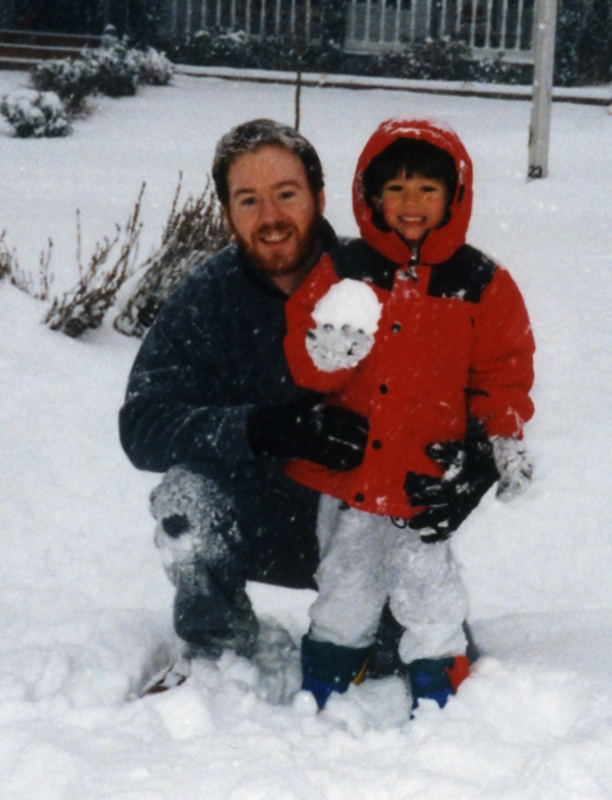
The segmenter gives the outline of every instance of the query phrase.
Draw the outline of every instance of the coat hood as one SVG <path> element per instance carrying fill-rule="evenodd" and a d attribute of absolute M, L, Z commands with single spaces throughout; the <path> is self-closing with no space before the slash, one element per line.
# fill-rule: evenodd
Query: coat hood
<path fill-rule="evenodd" d="M 433 264 L 443 262 L 464 244 L 471 215 L 473 171 L 471 159 L 456 133 L 446 124 L 424 119 L 395 118 L 382 123 L 371 136 L 359 158 L 353 182 L 353 210 L 363 239 L 380 253 L 396 263 L 407 263 L 411 257 L 410 246 L 394 231 L 382 231 L 372 221 L 372 209 L 365 201 L 363 185 L 363 174 L 371 160 L 389 145 L 399 138 L 422 139 L 449 152 L 454 157 L 458 178 L 457 190 L 450 204 L 450 220 L 442 227 L 428 232 L 422 244 L 419 259 L 420 263 Z"/>

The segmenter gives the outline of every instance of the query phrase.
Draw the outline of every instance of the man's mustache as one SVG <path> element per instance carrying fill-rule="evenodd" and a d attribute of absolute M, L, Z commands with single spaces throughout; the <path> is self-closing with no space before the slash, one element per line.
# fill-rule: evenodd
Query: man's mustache
<path fill-rule="evenodd" d="M 265 238 L 275 234 L 284 234 L 293 229 L 294 226 L 290 223 L 286 222 L 279 222 L 272 224 L 264 224 L 259 227 L 256 232 L 256 236 Z"/>

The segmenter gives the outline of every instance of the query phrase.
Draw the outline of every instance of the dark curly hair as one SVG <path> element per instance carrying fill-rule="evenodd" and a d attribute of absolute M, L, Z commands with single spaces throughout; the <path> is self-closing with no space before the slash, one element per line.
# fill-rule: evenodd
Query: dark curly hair
<path fill-rule="evenodd" d="M 239 156 L 248 153 L 254 153 L 265 146 L 276 146 L 286 148 L 299 157 L 304 167 L 311 192 L 315 198 L 324 187 L 324 180 L 322 166 L 316 151 L 310 142 L 292 127 L 267 119 L 257 119 L 236 126 L 221 138 L 216 147 L 212 170 L 212 175 L 219 200 L 223 206 L 227 206 L 229 202 L 228 175 L 230 167 Z"/>

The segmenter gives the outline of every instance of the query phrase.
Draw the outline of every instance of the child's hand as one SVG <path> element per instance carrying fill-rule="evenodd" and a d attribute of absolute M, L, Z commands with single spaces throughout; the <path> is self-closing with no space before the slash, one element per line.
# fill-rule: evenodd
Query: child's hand
<path fill-rule="evenodd" d="M 528 487 L 532 478 L 533 468 L 531 457 L 527 452 L 523 442 L 517 439 L 494 436 L 491 440 L 495 462 L 500 475 L 496 496 L 500 500 L 507 501 L 523 493 Z"/>
<path fill-rule="evenodd" d="M 338 370 L 355 367 L 370 351 L 374 342 L 374 336 L 361 329 L 357 329 L 348 324 L 339 327 L 329 323 L 315 327 L 307 332 L 306 348 L 313 362 L 318 369 L 324 372 L 334 372 Z"/>
<path fill-rule="evenodd" d="M 318 300 L 312 314 L 316 327 L 307 332 L 306 348 L 315 366 L 323 372 L 333 372 L 343 369 L 353 369 L 372 349 L 382 310 L 382 305 L 372 287 L 367 282 L 346 278 L 332 285 L 325 295 Z"/>
<path fill-rule="evenodd" d="M 421 540 L 427 543 L 443 542 L 453 533 L 477 506 L 484 495 L 499 477 L 493 454 L 493 448 L 485 433 L 465 440 L 431 444 L 426 450 L 429 457 L 441 464 L 446 471 L 442 478 L 411 472 L 407 473 L 404 487 L 411 506 L 428 506 L 425 510 L 409 520 L 408 527 L 421 531 Z"/>

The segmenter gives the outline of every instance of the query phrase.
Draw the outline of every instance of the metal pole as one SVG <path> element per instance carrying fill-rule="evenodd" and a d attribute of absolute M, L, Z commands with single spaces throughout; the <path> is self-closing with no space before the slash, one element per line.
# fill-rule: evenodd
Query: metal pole
<path fill-rule="evenodd" d="M 529 135 L 529 155 L 528 178 L 545 178 L 548 170 L 548 153 L 550 134 L 553 78 L 556 21 L 557 13 L 557 0 L 540 0 L 539 5 L 536 30 L 533 94 Z"/>
<path fill-rule="evenodd" d="M 294 32 L 296 47 L 296 79 L 295 102 L 295 121 L 294 126 L 296 131 L 299 131 L 301 118 L 301 99 L 302 81 L 303 57 L 306 35 L 306 0 L 298 0 L 297 9 L 296 28 Z"/>

